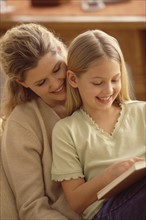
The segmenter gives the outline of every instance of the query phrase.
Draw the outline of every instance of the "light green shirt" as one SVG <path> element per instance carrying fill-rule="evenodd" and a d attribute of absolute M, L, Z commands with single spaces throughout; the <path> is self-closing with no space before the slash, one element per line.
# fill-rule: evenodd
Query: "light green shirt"
<path fill-rule="evenodd" d="M 142 157 L 146 157 L 146 137 L 145 139 L 146 123 L 145 117 L 146 109 L 146 103 L 142 101 L 130 101 L 132 102 L 127 102 L 121 105 L 121 113 L 113 131 L 111 135 L 101 130 L 98 126 L 87 113 L 80 109 L 73 113 L 71 116 L 61 120 L 55 125 L 53 132 L 53 154 L 52 177 L 53 180 L 59 181 L 82 177 L 88 181 L 101 172 L 108 166 L 114 162 L 125 159 L 137 156 Z M 83 216 L 84 219 L 92 219 L 102 206 L 104 200 L 100 200 L 102 201 L 97 201 L 92 204 L 84 211 Z"/>

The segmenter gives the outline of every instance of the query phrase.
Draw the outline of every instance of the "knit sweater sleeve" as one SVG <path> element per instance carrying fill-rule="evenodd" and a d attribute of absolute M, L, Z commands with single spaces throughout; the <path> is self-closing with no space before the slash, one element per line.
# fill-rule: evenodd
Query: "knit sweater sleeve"
<path fill-rule="evenodd" d="M 48 220 L 67 220 L 67 218 L 58 211 L 51 208 L 51 202 L 45 194 L 45 188 L 43 179 L 41 158 L 42 152 L 42 144 L 38 136 L 36 136 L 34 132 L 30 129 L 26 129 L 21 123 L 11 120 L 8 124 L 4 133 L 2 141 L 2 155 L 3 165 L 8 179 L 15 196 L 18 210 L 20 219 L 30 219 L 41 220 L 39 219 Z"/>

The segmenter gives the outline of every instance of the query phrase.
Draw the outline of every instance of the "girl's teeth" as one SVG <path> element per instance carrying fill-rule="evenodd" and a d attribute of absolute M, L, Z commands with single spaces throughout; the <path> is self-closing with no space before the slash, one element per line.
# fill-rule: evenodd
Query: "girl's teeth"
<path fill-rule="evenodd" d="M 106 97 L 108 98 L 99 98 L 104 101 L 105 101 L 109 99 L 111 97 Z"/>

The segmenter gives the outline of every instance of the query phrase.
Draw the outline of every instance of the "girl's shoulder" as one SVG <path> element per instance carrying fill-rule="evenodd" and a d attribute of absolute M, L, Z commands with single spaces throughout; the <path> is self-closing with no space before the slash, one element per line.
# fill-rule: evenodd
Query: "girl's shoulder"
<path fill-rule="evenodd" d="M 145 112 L 146 110 L 146 102 L 145 101 L 133 100 L 131 101 L 126 101 L 123 103 L 123 107 L 124 105 L 126 109 L 133 111 L 140 111 Z"/>
<path fill-rule="evenodd" d="M 132 100 L 128 101 L 125 101 L 124 104 L 128 106 L 138 107 L 139 105 L 139 107 L 146 106 L 146 101 Z"/>
<path fill-rule="evenodd" d="M 79 110 L 81 109 L 77 110 L 71 115 L 59 120 L 55 125 L 55 130 L 56 128 L 63 129 L 64 129 L 64 128 L 68 130 L 76 129 L 78 124 L 78 126 L 80 125 L 81 127 L 81 110 Z"/>

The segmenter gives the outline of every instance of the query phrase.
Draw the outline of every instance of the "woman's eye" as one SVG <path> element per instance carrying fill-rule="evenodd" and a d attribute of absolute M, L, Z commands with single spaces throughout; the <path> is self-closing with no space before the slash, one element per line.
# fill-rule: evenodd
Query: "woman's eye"
<path fill-rule="evenodd" d="M 62 63 L 58 63 L 60 64 L 54 68 L 53 73 L 56 73 L 62 70 L 62 71 L 66 71 L 67 69 L 67 67 L 65 63 L 64 62 L 60 62 Z"/>
<path fill-rule="evenodd" d="M 45 83 L 45 80 L 40 81 L 37 85 L 38 86 L 40 87 L 41 86 Z"/>

